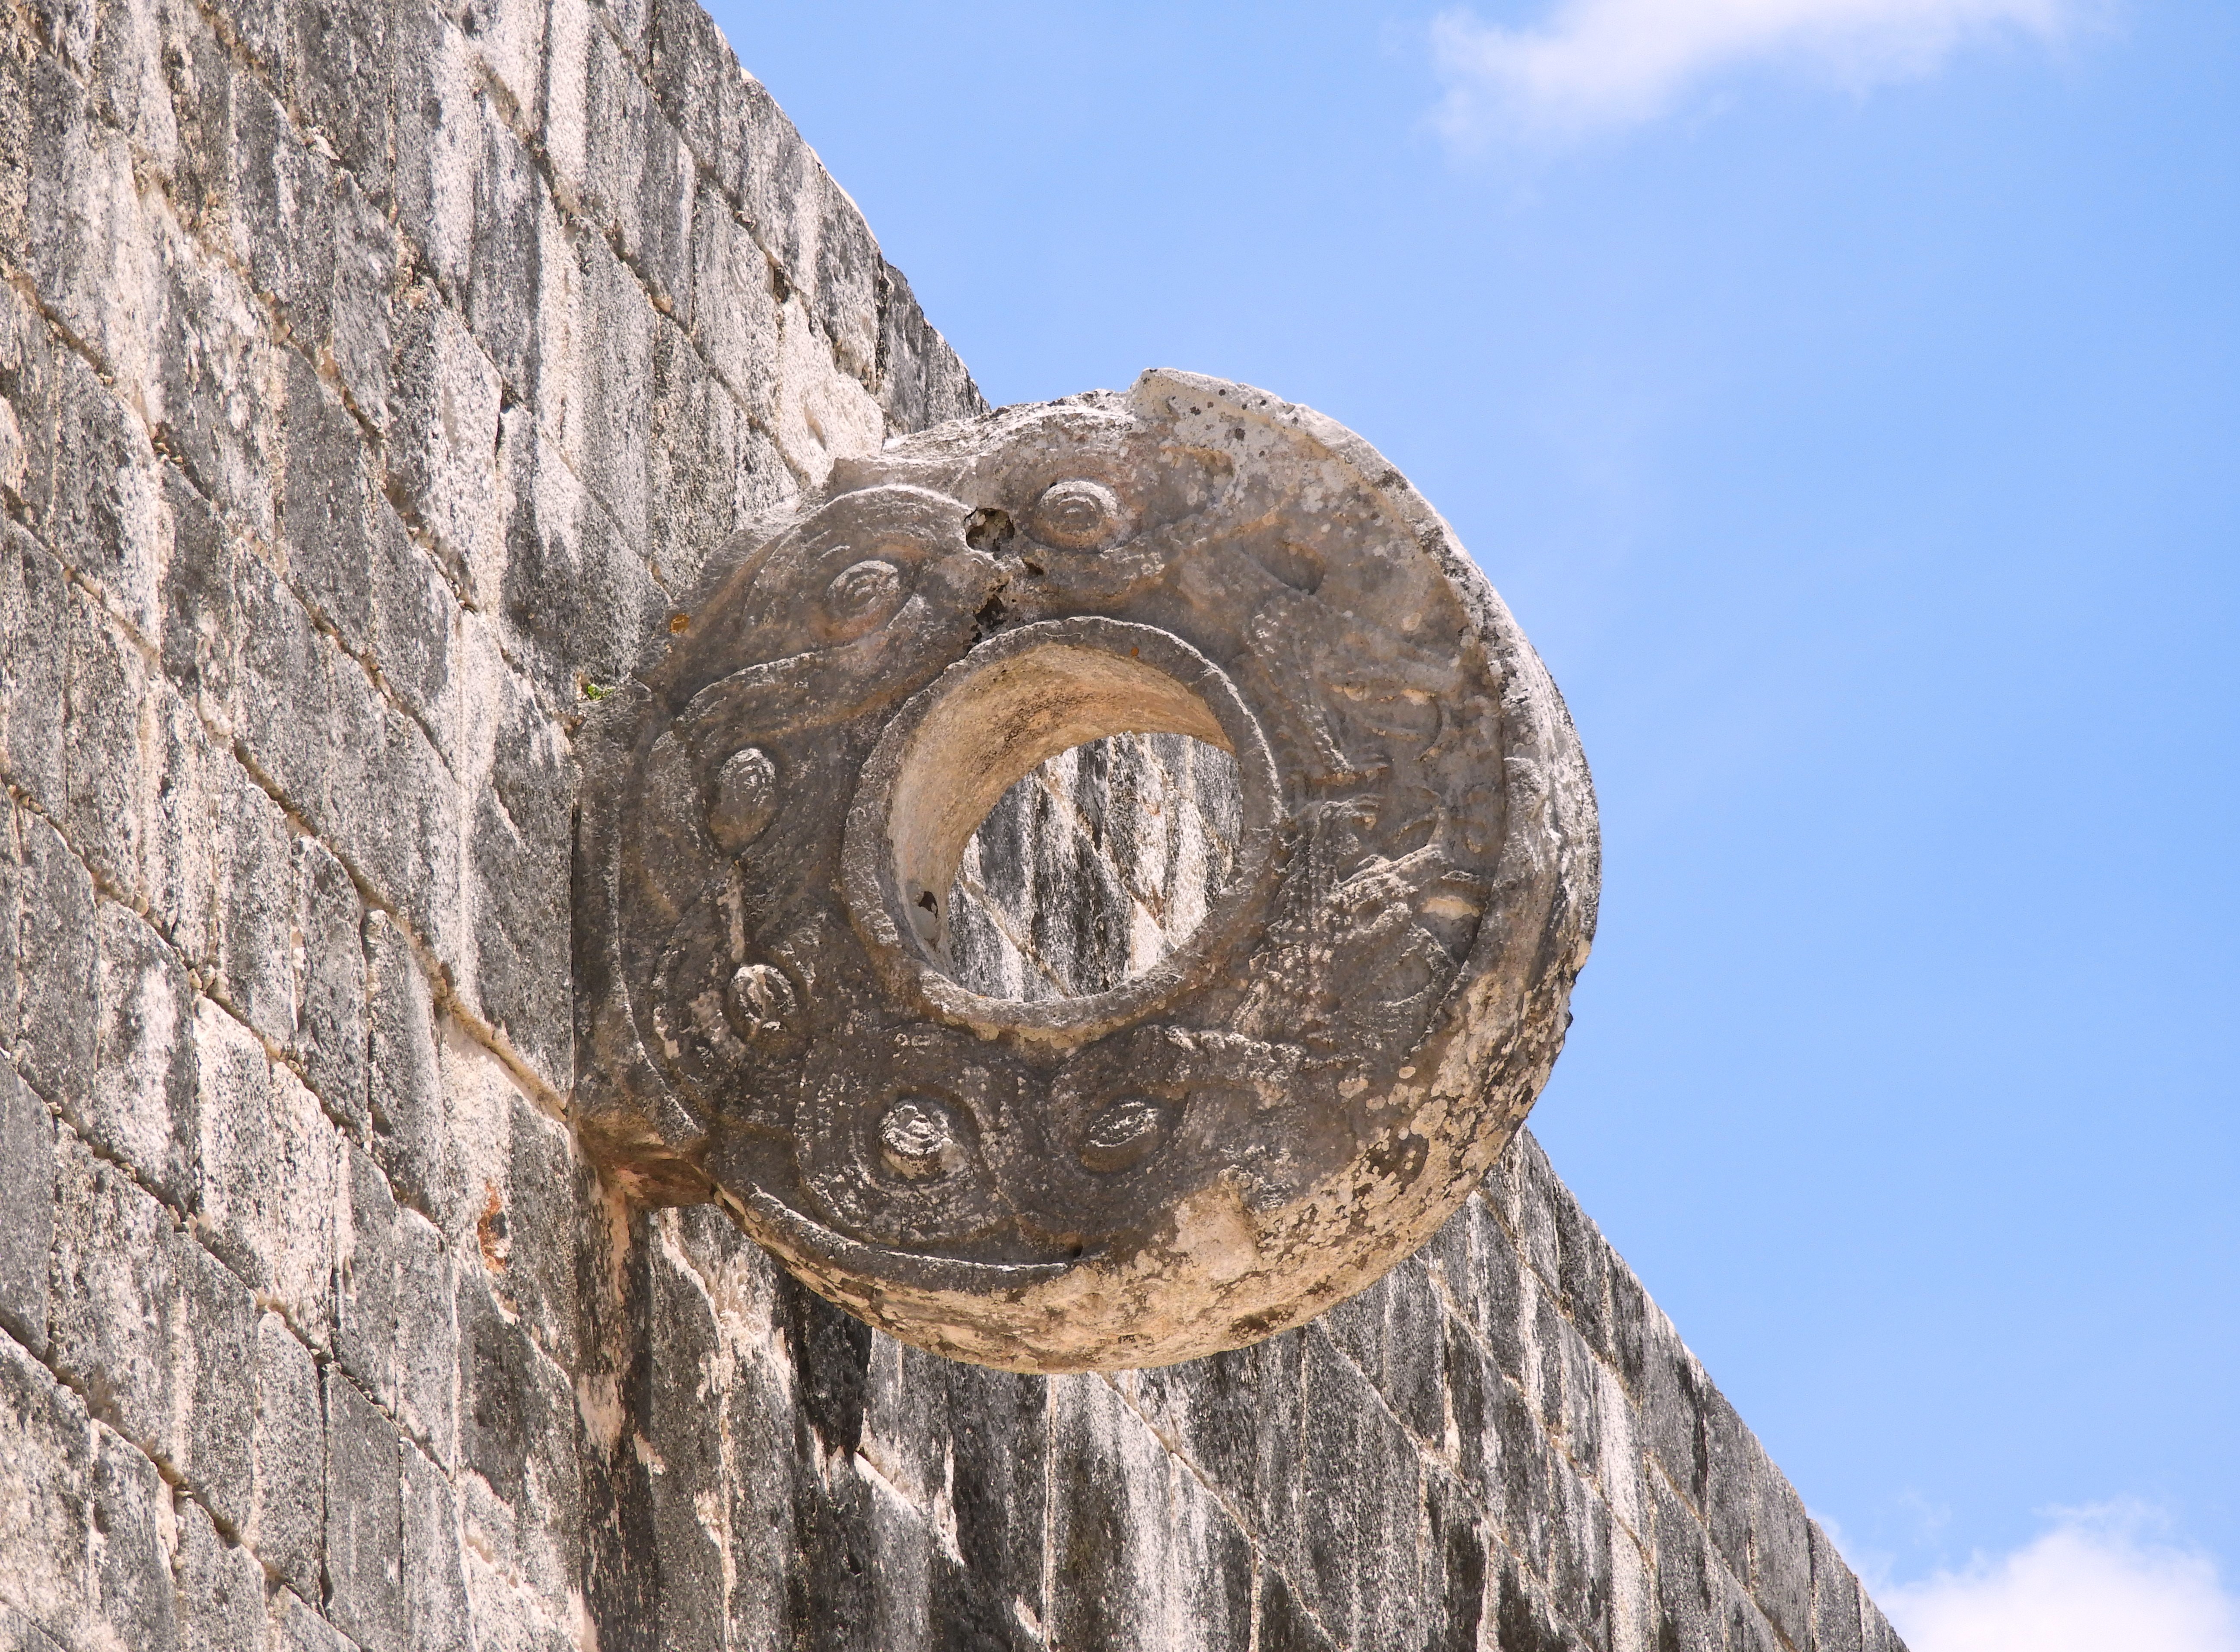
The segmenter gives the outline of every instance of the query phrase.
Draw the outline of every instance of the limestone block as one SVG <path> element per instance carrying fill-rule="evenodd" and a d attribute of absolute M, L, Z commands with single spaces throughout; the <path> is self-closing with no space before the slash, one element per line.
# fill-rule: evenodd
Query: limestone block
<path fill-rule="evenodd" d="M 583 1284 L 606 1267 L 603 1244 L 609 1222 L 596 1180 L 564 1126 L 516 1093 L 509 1098 L 506 1160 L 502 1178 L 492 1184 L 477 1223 L 477 1253 L 485 1260 L 501 1257 L 504 1265 L 491 1276 L 497 1294 L 557 1366 L 571 1373 L 587 1370 L 593 1356 Z"/>
<path fill-rule="evenodd" d="M 551 703 L 582 705 L 582 684 L 611 685 L 626 676 L 641 639 L 670 607 L 645 561 L 632 551 L 617 519 L 591 495 L 529 410 L 517 407 L 504 414 L 499 472 L 506 499 L 503 563 L 477 576 L 483 589 L 494 589 L 510 636 L 522 640 L 521 659 Z"/>
<path fill-rule="evenodd" d="M 1423 1465 L 1399 1426 L 1377 1402 L 1364 1379 L 1318 1336 L 1305 1338 L 1301 1435 L 1301 1545 L 1290 1582 L 1317 1617 L 1342 1643 L 1396 1647 L 1420 1638 L 1419 1618 L 1427 1592 L 1418 1569 L 1423 1559 L 1417 1537 L 1425 1500 Z"/>
<path fill-rule="evenodd" d="M 277 1047 L 290 1043 L 295 1023 L 295 989 L 290 940 L 296 903 L 291 835 L 284 812 L 237 763 L 229 762 L 214 769 L 210 816 L 217 863 L 214 946 L 210 959 L 216 968 L 214 990 L 266 1041 Z"/>
<path fill-rule="evenodd" d="M 653 1471 L 645 1477 L 651 1542 L 663 1583 L 654 1602 L 657 1643 L 680 1646 L 720 1646 L 724 1642 L 728 1605 L 724 1562 L 726 1533 L 718 1523 L 704 1521 L 697 1499 L 702 1488 L 720 1482 L 723 1440 L 705 1424 L 708 1396 L 722 1390 L 724 1362 L 712 1305 L 697 1276 L 663 1249 L 649 1257 L 650 1317 L 659 1342 L 637 1409 Z"/>
<path fill-rule="evenodd" d="M 291 351 L 282 363 L 286 464 L 277 531 L 286 578 L 313 611 L 327 622 L 357 652 L 365 650 L 371 629 L 370 583 L 368 578 L 378 479 L 369 472 L 360 425 L 306 360 Z"/>
<path fill-rule="evenodd" d="M 91 1616 L 118 1644 L 152 1652 L 174 1652 L 179 1639 L 173 1579 L 176 1550 L 176 1524 L 170 1492 L 152 1462 L 108 1429 L 97 1425 L 91 1490 Z"/>
<path fill-rule="evenodd" d="M 516 679 L 493 659 L 476 675 L 468 704 L 477 786 L 463 877 L 472 926 L 473 963 L 460 972 L 461 994 L 554 1089 L 565 1089 L 571 1076 L 570 1009 L 567 981 L 551 963 L 567 953 L 570 924 L 570 833 L 574 775 L 561 736 Z"/>
<path fill-rule="evenodd" d="M 319 7 L 291 5 L 280 9 L 283 29 L 267 37 L 266 52 L 277 46 L 278 76 L 291 110 L 376 203 L 386 205 L 393 192 L 390 168 L 394 150 L 392 83 L 396 54 L 386 35 L 391 8 L 377 0 L 333 0 Z"/>
<path fill-rule="evenodd" d="M 276 1593 L 270 1610 L 270 1646 L 273 1652 L 354 1652 L 353 1642 L 320 1615 L 293 1589 L 282 1589 Z"/>
<path fill-rule="evenodd" d="M 166 453 L 200 494 L 230 518 L 237 530 L 268 540 L 274 530 L 283 444 L 283 373 L 293 353 L 276 343 L 263 306 L 250 284 L 167 216 L 158 221 L 162 282 L 150 296 L 158 301 L 147 338 L 147 361 L 118 387 L 120 393 L 143 407 Z M 316 349 L 325 343 L 323 318 L 303 317 L 300 347 Z M 322 224 L 323 243 L 331 248 L 337 232 Z"/>
<path fill-rule="evenodd" d="M 923 316 L 903 273 L 889 263 L 883 266 L 879 283 L 879 402 L 890 426 L 900 430 L 920 430 L 952 418 L 977 416 L 988 405 L 952 350 Z"/>
<path fill-rule="evenodd" d="M 35 187 L 31 173 L 32 79 L 37 59 L 32 54 L 11 50 L 0 56 L 0 247 L 12 262 L 20 263 L 30 236 L 30 211 Z M 0 466 L 0 484 L 13 488 L 14 479 Z"/>
<path fill-rule="evenodd" d="M 443 1469 L 453 1462 L 456 1449 L 458 1344 L 452 1262 L 440 1233 L 419 1211 L 400 1209 L 390 1233 L 397 1275 L 397 1324 L 396 1409 L 398 1422 L 416 1444 Z"/>
<path fill-rule="evenodd" d="M 674 323 L 662 317 L 655 327 L 650 391 L 651 442 L 646 455 L 647 492 L 665 503 L 650 525 L 650 552 L 658 576 L 670 590 L 688 590 L 697 582 L 709 557 L 742 522 L 764 515 L 793 496 L 798 484 L 777 444 L 703 357 L 696 340 Z"/>
<path fill-rule="evenodd" d="M 1810 1528 L 1812 1603 L 1811 1646 L 1813 1652 L 1863 1652 L 1862 1610 L 1864 1601 L 1857 1579 L 1817 1522 Z"/>
<path fill-rule="evenodd" d="M 495 1564 L 537 1581 L 552 1597 L 565 1593 L 582 1541 L 573 1394 L 567 1376 L 540 1351 L 523 1327 L 500 1307 L 486 1271 L 463 1266 L 457 1272 L 455 1300 L 459 1336 L 458 1470 L 488 1489 L 489 1499 L 466 1509 L 470 1548 L 479 1530 L 483 1553 Z"/>
<path fill-rule="evenodd" d="M 715 183 L 703 181 L 692 213 L 693 252 L 689 303 L 680 318 L 718 377 L 750 417 L 768 430 L 777 416 L 773 390 L 777 379 L 778 310 L 768 255 Z M 697 4 L 689 10 L 705 19 Z"/>
<path fill-rule="evenodd" d="M 309 1090 L 290 1069 L 273 1062 L 253 1033 L 205 998 L 196 1004 L 194 1036 L 197 1056 L 201 1229 L 212 1251 L 266 1300 L 280 1307 L 300 1333 L 323 1347 L 330 1336 L 334 1316 L 335 1229 L 344 1142 Z"/>
<path fill-rule="evenodd" d="M 165 1459 L 177 1462 L 188 1455 L 184 1412 L 190 1376 L 182 1368 L 183 1310 L 171 1219 L 160 1204 L 117 1167 L 97 1159 L 67 1129 L 57 1138 L 55 1240 L 50 1268 L 49 1334 L 55 1368 L 83 1391 L 101 1396 L 100 1409 L 111 1424 Z"/>
<path fill-rule="evenodd" d="M 385 448 L 389 488 L 442 550 L 449 566 L 479 590 L 493 590 L 503 554 L 502 503 L 493 461 L 501 440 L 502 387 L 498 370 L 457 314 L 431 286 L 416 285 L 398 303 L 399 322 L 391 412 Z"/>
<path fill-rule="evenodd" d="M 207 1514 L 193 1502 L 181 1501 L 177 1506 L 178 1541 L 177 1617 L 181 1652 L 230 1652 L 263 1644 L 266 1622 L 264 1577 L 250 1551 L 220 1537 Z"/>
<path fill-rule="evenodd" d="M 325 1368 L 326 1430 L 324 1569 L 326 1611 L 334 1623 L 370 1652 L 400 1652 L 410 1646 L 403 1562 L 403 1439 L 391 1422 L 355 1387 L 338 1365 Z"/>
<path fill-rule="evenodd" d="M 1334 1644 L 1297 1598 L 1282 1573 L 1263 1568 L 1251 1645 L 1272 1652 L 1333 1652 Z"/>
<path fill-rule="evenodd" d="M 536 204 L 538 270 L 543 286 L 537 341 L 535 390 L 541 419 L 589 490 L 614 515 L 629 545 L 647 545 L 650 508 L 644 481 L 650 413 L 644 390 L 652 376 L 652 337 L 658 317 L 640 283 L 603 238 L 584 224 L 564 222 L 540 185 Z"/>
<path fill-rule="evenodd" d="M 198 1180 L 196 1063 L 193 1024 L 195 994 L 180 960 L 161 936 L 126 908 L 103 901 L 97 909 L 93 1082 L 76 1108 L 90 1140 L 132 1167 L 144 1183 L 176 1209 L 192 1209 Z"/>
<path fill-rule="evenodd" d="M 1720 1588 L 1723 1574 L 1702 1528 L 1668 1484 L 1660 1480 L 1655 1483 L 1654 1552 L 1657 1579 L 1657 1646 L 1680 1648 L 1684 1652 L 1710 1652 L 1726 1646 Z"/>
<path fill-rule="evenodd" d="M 697 170 L 690 152 L 656 103 L 638 70 L 604 29 L 589 23 L 588 9 L 564 2 L 555 8 L 552 43 L 571 47 L 565 56 L 556 50 L 550 67 L 551 96 L 545 109 L 544 155 L 562 200 L 609 236 L 658 306 L 672 307 L 687 297 Z"/>
<path fill-rule="evenodd" d="M 354 884 L 342 864 L 313 838 L 296 839 L 293 849 L 293 1019 L 286 1045 L 301 1065 L 306 1082 L 332 1116 L 343 1121 L 354 1136 L 363 1141 L 368 1128 L 366 1049 L 366 975 L 362 934 L 365 915 Z"/>
<path fill-rule="evenodd" d="M 466 1652 L 473 1644 L 463 1565 L 461 1529 L 456 1495 L 441 1469 L 409 1447 L 403 1455 L 402 1502 L 402 1572 L 407 1643 L 417 1652 Z"/>
<path fill-rule="evenodd" d="M 94 1429 L 80 1401 L 17 1343 L 0 1336 L 0 1505 L 10 1509 L 9 1564 L 0 1567 L 0 1623 L 12 1612 L 50 1647 L 77 1645 L 88 1615 L 96 1448 Z M 42 1644 L 25 1633 L 25 1645 Z"/>
<path fill-rule="evenodd" d="M 836 363 L 829 339 L 816 327 L 804 291 L 797 288 L 783 301 L 780 319 L 775 442 L 790 466 L 809 489 L 823 488 L 837 461 L 866 457 L 877 452 L 884 434 L 884 416 L 869 390 Z"/>
<path fill-rule="evenodd" d="M 450 291 L 463 290 L 472 271 L 482 166 L 494 138 L 473 44 L 446 10 L 430 6 L 402 6 L 392 16 L 393 38 L 397 42 L 397 201 L 398 231 Z M 496 7 L 534 26 L 543 8 Z"/>
<path fill-rule="evenodd" d="M 183 1455 L 171 1463 L 193 1494 L 237 1529 L 247 1523 L 255 1509 L 254 1442 L 258 1403 L 257 1370 L 258 1309 L 248 1288 L 187 1231 L 175 1236 L 174 1257 L 183 1307 L 184 1343 L 175 1357 L 186 1376 L 180 1389 L 185 1414 Z"/>
<path fill-rule="evenodd" d="M 48 1256 L 53 1236 L 55 1209 L 55 1122 L 48 1108 L 7 1063 L 0 1062 L 0 1183 L 10 1190 L 0 1202 L 0 1327 L 35 1353 L 43 1352 L 48 1342 Z"/>
<path fill-rule="evenodd" d="M 335 1356 L 337 1364 L 381 1404 L 396 1410 L 397 1388 L 398 1271 L 396 1233 L 397 1212 L 386 1181 L 370 1156 L 353 1142 L 344 1149 L 343 1196 L 337 1227 Z"/>
<path fill-rule="evenodd" d="M 1428 1271 L 1412 1260 L 1330 1311 L 1320 1323 L 1330 1341 L 1377 1391 L 1386 1409 L 1417 1440 L 1435 1442 L 1443 1438 L 1446 1406 L 1442 1384 L 1442 1317 Z"/>
<path fill-rule="evenodd" d="M 1106 1382 L 1070 1377 L 1052 1383 L 1050 1549 L 1059 1581 L 1048 1604 L 1047 1635 L 1059 1645 L 1221 1648 L 1249 1643 L 1252 1554 L 1242 1534 L 1185 1468 L 1167 1453 Z"/>
<path fill-rule="evenodd" d="M 319 1373 L 310 1350 L 277 1314 L 267 1312 L 257 1322 L 255 1362 L 257 1406 L 252 1449 L 252 1499 L 250 1514 L 241 1528 L 244 1540 L 263 1564 L 301 1594 L 317 1597 L 323 1557 L 325 1451 L 323 1409 Z"/>
<path fill-rule="evenodd" d="M 64 793 L 63 732 L 68 705 L 68 656 L 55 642 L 64 634 L 73 602 L 61 564 L 11 521 L 0 529 L 0 751 L 14 786 L 50 810 L 59 810 Z"/>
<path fill-rule="evenodd" d="M 410 941 L 390 917 L 377 911 L 367 919 L 370 1109 L 372 1153 L 403 1201 L 417 1208 L 446 1233 L 460 1233 L 472 1223 L 470 1195 L 438 1061 L 436 1010 L 429 980 L 414 957 Z"/>
<path fill-rule="evenodd" d="M 1014 410 L 845 463 L 817 501 L 741 538 L 649 654 L 636 682 L 588 720 L 578 877 L 579 1122 L 592 1149 L 653 1199 L 704 1197 L 710 1180 L 754 1234 L 822 1289 L 894 1333 L 960 1358 L 1040 1369 L 1158 1364 L 1272 1334 L 1371 1282 L 1436 1229 L 1514 1132 L 1562 1037 L 1562 1001 L 1583 953 L 1596 878 L 1591 801 L 1568 720 L 1530 648 L 1423 504 L 1352 436 L 1244 388 L 1155 371 L 1130 392 Z M 955 889 L 975 827 L 1015 782 L 1073 746 L 1120 733 L 1188 736 L 1225 752 L 1239 792 L 1225 874 L 1193 930 L 1160 927 L 1123 978 L 1067 984 L 1109 946 L 1081 941 L 1053 997 L 981 984 L 955 909 L 1002 917 L 1003 901 Z M 1591 1429 L 1590 1393 L 1557 1371 L 1528 1385 L 1559 1429 Z M 1517 1195 L 1555 1290 L 1562 1262 L 1550 1196 L 1537 1182 Z M 1113 831 L 1117 800 L 1067 793 L 1088 843 Z M 1529 1303 L 1536 1329 L 1568 1322 L 1555 1300 Z"/>

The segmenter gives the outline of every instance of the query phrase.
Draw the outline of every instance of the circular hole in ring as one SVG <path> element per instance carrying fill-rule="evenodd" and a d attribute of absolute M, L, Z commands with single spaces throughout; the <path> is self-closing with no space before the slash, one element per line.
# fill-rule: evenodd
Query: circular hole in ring
<path fill-rule="evenodd" d="M 1227 749 L 1187 735 L 1122 733 L 1091 740 L 1046 758 L 1000 796 L 967 841 L 955 879 L 940 906 L 937 945 L 951 976 L 968 990 L 992 998 L 1039 1000 L 1101 994 L 1143 975 L 1188 941 L 1230 879 L 1237 856 L 1242 809 L 1237 763 Z M 930 922 L 920 936 L 934 941 Z"/>
<path fill-rule="evenodd" d="M 969 1025 L 1069 1039 L 1117 1026 L 1174 990 L 1230 929 L 1267 866 L 1279 809 L 1275 765 L 1264 736 L 1227 676 L 1182 639 L 1157 628 L 1091 616 L 1027 626 L 983 643 L 909 703 L 879 739 L 850 818 L 847 887 L 859 928 L 942 1015 Z M 1081 800 L 1080 766 L 1107 759 L 1106 773 L 1088 788 L 1109 803 L 1115 747 L 1128 755 L 1124 781 L 1158 788 L 1160 809 L 1179 807 L 1183 786 L 1201 819 L 1189 823 L 1200 859 L 1210 836 L 1214 865 L 1192 869 L 1196 889 L 1161 914 L 1147 910 L 1143 933 L 1062 961 L 1032 935 L 1010 936 L 1038 949 L 1033 980 L 991 968 L 984 921 L 1000 917 L 984 898 L 971 910 L 976 879 L 983 896 L 991 844 L 982 840 L 975 865 L 966 856 L 984 822 L 1020 783 L 1037 789 L 1053 817 Z M 1015 866 L 1019 848 L 1090 857 L 1082 871 L 1123 885 L 1109 821 L 1048 823 L 1029 844 L 1008 846 L 1007 894 L 1070 898 L 1063 876 L 1034 880 Z M 1166 890 L 1138 886 L 1110 892 L 1103 916 L 1165 903 Z M 1043 788 L 1037 770 L 1052 758 L 1073 768 L 1073 796 Z M 1136 832 L 1125 852 L 1145 849 L 1148 833 Z M 1137 760 L 1169 769 L 1152 777 Z M 1022 912 L 1027 927 L 1049 913 Z"/>

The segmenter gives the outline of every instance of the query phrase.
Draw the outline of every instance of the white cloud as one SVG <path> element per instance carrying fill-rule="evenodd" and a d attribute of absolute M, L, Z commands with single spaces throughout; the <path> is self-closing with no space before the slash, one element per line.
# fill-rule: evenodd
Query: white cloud
<path fill-rule="evenodd" d="M 1810 67 L 1853 86 L 1928 73 L 1959 45 L 2003 33 L 2058 38 L 2102 0 L 1560 0 L 1540 28 L 1515 30 L 1483 23 L 1466 9 L 1443 12 L 1431 24 L 1437 66 L 1449 90 L 1437 120 L 1450 139 L 1467 144 L 1503 128 L 1549 136 L 1634 123 L 1665 111 L 1682 92 L 1726 69 L 1769 61 Z"/>
<path fill-rule="evenodd" d="M 1872 1592 L 1913 1652 L 2240 1652 L 2240 1602 L 2222 1586 L 2213 1561 L 2198 1551 L 2147 1538 L 2154 1520 L 2136 1504 L 2065 1512 L 2053 1529 L 2012 1554 L 1909 1585 L 1883 1585 Z"/>

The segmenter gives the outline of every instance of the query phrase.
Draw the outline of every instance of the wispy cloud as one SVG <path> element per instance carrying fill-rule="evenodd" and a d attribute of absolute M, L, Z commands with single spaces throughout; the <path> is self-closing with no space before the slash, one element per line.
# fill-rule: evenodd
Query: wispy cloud
<path fill-rule="evenodd" d="M 1510 29 L 1483 23 L 1465 8 L 1443 12 L 1431 25 L 1437 64 L 1449 90 L 1437 118 L 1450 141 L 1470 145 L 1503 130 L 1554 137 L 1634 123 L 1663 113 L 1688 90 L 1731 68 L 1773 61 L 1803 66 L 1853 86 L 1928 73 L 1961 45 L 2003 34 L 2057 38 L 2101 0 L 1558 0 L 1537 28 Z"/>
<path fill-rule="evenodd" d="M 2157 1523 L 2149 1511 L 2134 1503 L 2065 1512 L 2053 1529 L 2018 1551 L 1912 1584 L 1877 1588 L 1876 1596 L 1913 1652 L 2240 1652 L 2240 1602 L 2223 1587 L 2209 1556 L 2154 1537 Z"/>

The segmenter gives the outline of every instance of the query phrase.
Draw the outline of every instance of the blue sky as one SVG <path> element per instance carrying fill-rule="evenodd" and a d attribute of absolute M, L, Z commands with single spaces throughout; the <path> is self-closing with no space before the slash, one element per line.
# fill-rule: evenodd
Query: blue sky
<path fill-rule="evenodd" d="M 717 0 L 718 23 L 831 167 L 993 400 L 1041 399 L 1173 365 L 1251 382 L 1332 414 L 1379 445 L 1451 520 L 1547 657 L 1577 716 L 1600 789 L 1608 860 L 1602 928 L 1569 1048 L 1533 1120 L 1557 1166 L 1856 1561 L 1908 1609 L 1917 1651 L 2056 1645 L 1997 1605 L 2094 1573 L 2065 1543 L 2157 1600 L 2196 1590 L 2195 1624 L 2090 1644 L 2149 1652 L 2240 1647 L 2226 1587 L 2240 1580 L 2240 9 L 2210 0 L 1539 0 L 1465 12 L 1372 4 L 753 5 Z"/>

